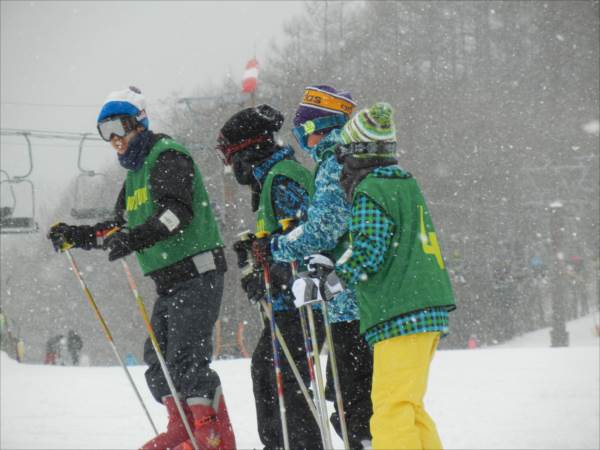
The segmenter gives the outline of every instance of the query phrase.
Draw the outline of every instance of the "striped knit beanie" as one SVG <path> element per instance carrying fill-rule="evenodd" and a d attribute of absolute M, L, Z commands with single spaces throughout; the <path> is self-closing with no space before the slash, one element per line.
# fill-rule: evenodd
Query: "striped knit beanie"
<path fill-rule="evenodd" d="M 382 102 L 378 102 L 367 109 L 363 109 L 356 113 L 344 126 L 340 134 L 340 138 L 345 145 L 354 142 L 371 142 L 375 141 L 396 142 L 396 132 L 393 117 L 393 108 L 388 103 Z"/>
<path fill-rule="evenodd" d="M 343 114 L 348 118 L 356 105 L 349 91 L 339 91 L 331 86 L 323 85 L 317 85 L 315 86 L 307 86 L 304 91 L 302 100 L 295 114 L 293 121 L 294 126 L 298 127 L 306 122 L 320 117 L 324 117 L 336 114 Z"/>

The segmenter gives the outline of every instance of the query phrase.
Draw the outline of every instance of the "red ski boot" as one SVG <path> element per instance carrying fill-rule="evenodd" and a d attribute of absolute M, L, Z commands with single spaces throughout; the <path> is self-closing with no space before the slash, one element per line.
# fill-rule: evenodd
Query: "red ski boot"
<path fill-rule="evenodd" d="M 220 386 L 216 391 L 213 403 L 217 413 L 217 423 L 221 436 L 222 441 L 221 446 L 222 450 L 236 450 L 236 443 L 233 428 L 228 413 L 224 398 Z"/>
<path fill-rule="evenodd" d="M 163 398 L 163 403 L 167 409 L 168 417 L 167 431 L 160 434 L 142 446 L 142 450 L 164 450 L 171 449 L 175 447 L 190 438 L 176 406 L 173 396 L 167 396 Z M 193 430 L 194 425 L 193 416 L 191 411 L 185 400 L 181 400 L 181 405 L 185 413 L 191 429 Z"/>
<path fill-rule="evenodd" d="M 205 398 L 192 398 L 188 399 L 194 418 L 194 434 L 199 450 L 236 450 L 235 438 L 223 396 L 221 392 L 221 388 L 217 388 L 215 396 L 210 406 Z M 193 450 L 193 446 L 189 440 L 188 440 L 175 448 L 174 450 Z"/>

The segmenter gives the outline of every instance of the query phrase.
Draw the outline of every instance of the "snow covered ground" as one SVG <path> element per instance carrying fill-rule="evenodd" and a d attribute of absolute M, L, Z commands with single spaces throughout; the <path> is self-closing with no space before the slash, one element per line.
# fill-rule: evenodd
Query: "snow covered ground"
<path fill-rule="evenodd" d="M 600 445 L 599 339 L 594 336 L 592 315 L 568 323 L 572 346 L 565 348 L 549 348 L 549 329 L 540 330 L 498 347 L 473 350 L 440 351 L 433 361 L 427 404 L 437 423 L 445 448 L 476 449 L 599 449 Z M 1 354 L 0 449 L 133 449 L 152 436 L 152 431 L 121 367 L 64 367 L 18 364 Z M 261 448 L 255 426 L 255 412 L 250 379 L 249 360 L 219 360 L 212 365 L 221 376 L 238 443 L 241 449 Z M 132 367 L 132 374 L 158 427 L 162 430 L 167 420 L 163 408 L 153 401 L 144 381 L 144 366 Z M 341 441 L 335 436 L 336 448 L 342 448 Z"/>

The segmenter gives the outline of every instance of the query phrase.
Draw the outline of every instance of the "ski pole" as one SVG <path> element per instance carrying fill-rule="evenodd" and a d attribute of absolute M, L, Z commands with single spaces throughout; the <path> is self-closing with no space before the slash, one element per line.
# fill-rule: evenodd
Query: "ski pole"
<path fill-rule="evenodd" d="M 277 387 L 277 391 L 279 403 L 279 407 L 282 425 L 282 431 L 285 450 L 289 450 L 289 440 L 283 391 L 283 384 L 279 354 L 279 341 L 276 334 L 275 320 L 272 307 L 273 301 L 271 291 L 271 284 L 270 270 L 268 262 L 263 262 L 263 276 L 268 305 L 267 307 L 271 314 L 269 321 L 270 325 L 273 351 L 275 376 Z M 257 238 L 263 238 L 268 236 L 268 233 L 263 231 L 256 233 Z"/>
<path fill-rule="evenodd" d="M 135 300 L 146 327 L 150 339 L 155 351 L 164 375 L 171 393 L 175 401 L 176 406 L 186 430 L 190 438 L 194 450 L 199 450 L 199 448 L 188 421 L 177 392 L 174 385 L 154 332 L 142 299 L 140 295 L 135 281 L 128 265 L 124 258 L 121 258 L 122 265 L 127 277 L 131 289 L 134 295 Z"/>
<path fill-rule="evenodd" d="M 320 430 L 324 448 L 328 448 L 331 440 L 329 424 L 327 414 L 327 410 L 323 409 L 326 404 L 324 399 L 321 398 L 322 390 L 318 388 L 315 376 L 315 359 L 319 357 L 318 353 L 315 355 L 311 337 L 308 330 L 307 321 L 307 315 L 305 307 L 298 308 L 298 311 L 302 330 L 311 386 L 312 390 L 315 394 L 317 408 L 319 412 L 319 417 L 317 421 Z M 292 218 L 286 218 L 279 221 L 284 232 L 288 230 L 296 220 Z M 292 261 L 290 264 L 294 281 L 298 277 L 297 261 Z M 329 433 L 329 440 L 326 438 Z M 311 306 L 306 306 L 306 308 L 311 308 Z"/>
<path fill-rule="evenodd" d="M 276 323 L 275 326 L 276 335 L 282 351 L 288 362 L 296 380 L 316 422 L 320 425 L 320 416 L 317 412 L 314 402 L 304 382 L 296 364 Z M 242 255 L 238 253 L 238 267 L 241 269 L 242 277 L 250 274 L 254 269 L 254 260 L 251 253 L 246 252 Z M 266 318 L 271 321 L 271 315 L 268 305 L 265 300 L 261 300 L 256 303 L 261 319 L 261 323 Z M 246 241 L 249 245 L 251 241 L 250 231 L 247 230 L 237 234 L 240 241 Z"/>
<path fill-rule="evenodd" d="M 327 314 L 328 312 L 326 303 L 323 299 L 321 302 L 324 324 L 326 332 L 326 342 L 329 349 L 329 354 L 330 362 L 334 384 L 337 405 L 341 428 L 345 449 L 350 449 L 349 440 L 342 395 L 341 391 L 341 387 L 339 379 L 339 375 L 337 369 L 337 365 L 330 323 L 329 323 Z"/>
<path fill-rule="evenodd" d="M 61 251 L 66 255 L 84 293 L 97 318 L 100 323 L 104 333 L 118 361 L 125 372 L 128 379 L 131 384 L 136 395 L 156 435 L 158 435 L 158 431 L 148 411 L 136 386 L 126 366 L 117 349 L 110 331 L 107 324 L 91 294 L 75 261 L 69 250 L 73 246 L 68 244 L 63 244 Z"/>
<path fill-rule="evenodd" d="M 320 420 L 320 416 L 317 410 L 314 402 L 304 382 L 296 364 L 295 363 L 284 338 L 276 324 L 275 327 L 276 333 L 281 348 L 297 381 L 312 414 L 318 424 Z M 259 304 L 262 306 L 262 310 L 270 321 L 271 315 L 267 303 L 262 299 Z"/>
<path fill-rule="evenodd" d="M 321 404 L 322 418 L 323 427 L 326 430 L 324 434 L 327 442 L 326 448 L 333 448 L 331 440 L 331 434 L 329 425 L 329 421 L 326 416 L 327 407 L 326 402 L 324 388 L 323 376 L 320 359 L 319 347 L 312 308 L 309 304 L 303 307 L 307 313 L 308 325 L 312 343 L 313 343 L 313 349 L 317 386 L 317 397 Z"/>

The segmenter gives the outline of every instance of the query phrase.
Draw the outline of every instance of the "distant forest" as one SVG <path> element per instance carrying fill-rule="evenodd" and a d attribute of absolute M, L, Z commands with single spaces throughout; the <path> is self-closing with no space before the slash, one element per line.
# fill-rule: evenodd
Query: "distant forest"
<path fill-rule="evenodd" d="M 561 296 L 563 319 L 584 314 L 583 298 L 587 299 L 589 311 L 597 307 L 600 181 L 598 124 L 599 112 L 599 1 L 447 1 L 307 2 L 305 12 L 289 21 L 261 58 L 256 98 L 241 96 L 241 81 L 225 77 L 218 86 L 198 87 L 193 98 L 170 98 L 163 119 L 169 126 L 160 130 L 180 140 L 191 150 L 200 167 L 228 247 L 229 267 L 217 345 L 221 357 L 239 357 L 241 337 L 251 353 L 261 322 L 239 286 L 239 273 L 231 246 L 240 231 L 255 228 L 247 189 L 237 186 L 213 151 L 218 131 L 230 114 L 253 104 L 268 103 L 284 112 L 286 119 L 280 138 L 294 146 L 290 123 L 305 86 L 325 83 L 351 92 L 360 109 L 380 100 L 393 104 L 398 135 L 400 165 L 417 177 L 428 200 L 456 293 L 458 308 L 451 318 L 451 334 L 442 343 L 442 348 L 466 348 L 468 339 L 474 336 L 480 345 L 493 345 L 530 330 L 550 325 L 557 312 L 552 310 L 552 294 Z M 24 328 L 78 328 L 94 363 L 108 364 L 113 358 L 73 278 L 55 256 L 51 268 L 46 263 L 51 251 L 40 236 L 15 260 L 1 262 L 24 277 L 35 277 L 35 283 L 13 282 L 12 296 L 38 299 L 33 306 L 11 307 Z M 115 342 L 140 358 L 144 330 L 120 267 L 79 252 L 89 279 L 115 329 Z M 31 335 L 25 338 L 36 360 L 48 334 Z M 124 174 L 115 171 L 97 202 L 105 202 Z M 155 296 L 151 281 L 140 282 L 148 307 Z M 296 150 L 297 159 L 312 167 L 307 156 Z M 39 255 L 37 266 L 24 260 Z M 54 214 L 69 213 L 66 205 Z"/>

